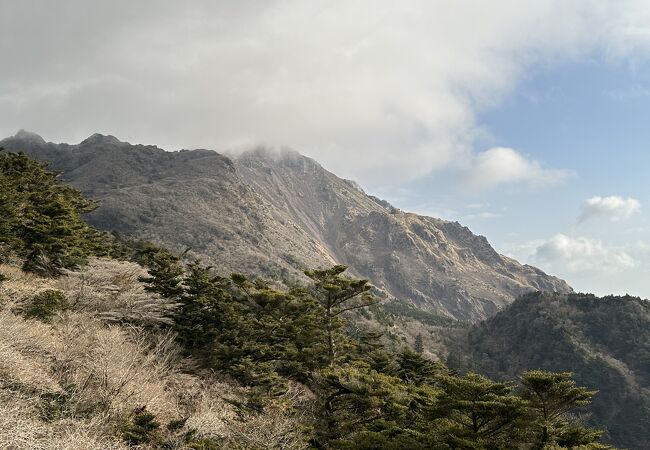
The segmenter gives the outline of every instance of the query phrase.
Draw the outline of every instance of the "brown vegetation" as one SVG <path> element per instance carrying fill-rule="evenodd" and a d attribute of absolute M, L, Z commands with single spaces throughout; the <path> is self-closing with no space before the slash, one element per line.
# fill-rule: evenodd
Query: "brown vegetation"
<path fill-rule="evenodd" d="M 127 449 L 118 432 L 135 408 L 145 407 L 164 425 L 174 420 L 187 419 L 182 430 L 191 431 L 199 438 L 209 438 L 221 443 L 224 448 L 295 449 L 304 448 L 300 430 L 285 406 L 295 402 L 295 392 L 260 413 L 241 418 L 233 405 L 241 402 L 243 389 L 235 385 L 207 374 L 201 378 L 182 372 L 185 362 L 179 357 L 173 334 L 150 326 L 166 322 L 166 313 L 173 305 L 162 303 L 165 308 L 151 309 L 152 294 L 144 292 L 137 280 L 142 270 L 134 264 L 111 261 L 95 260 L 81 272 L 69 272 L 58 280 L 45 279 L 25 273 L 11 265 L 0 265 L 0 273 L 7 277 L 0 287 L 0 448 L 23 449 Z M 70 299 L 70 310 L 59 313 L 48 323 L 20 316 L 21 306 L 46 289 L 60 289 Z M 175 443 L 171 437 L 172 448 L 184 448 L 182 439 Z"/>

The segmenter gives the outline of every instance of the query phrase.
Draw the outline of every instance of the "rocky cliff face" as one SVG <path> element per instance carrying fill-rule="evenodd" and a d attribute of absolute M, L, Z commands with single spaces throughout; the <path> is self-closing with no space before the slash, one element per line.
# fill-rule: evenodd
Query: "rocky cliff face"
<path fill-rule="evenodd" d="M 33 133 L 19 132 L 16 136 L 3 140 L 0 145 L 11 151 L 23 151 L 39 159 L 50 161 L 53 168 L 64 172 L 64 178 L 101 203 L 101 207 L 88 218 L 97 227 L 135 234 L 179 250 L 190 247 L 193 253 L 209 261 L 221 270 L 253 273 L 285 280 L 301 277 L 301 269 L 341 263 L 348 265 L 354 274 L 368 278 L 389 296 L 431 312 L 467 321 L 476 321 L 491 315 L 519 295 L 532 290 L 568 292 L 572 289 L 563 281 L 498 254 L 485 239 L 457 223 L 403 212 L 380 200 L 366 194 L 353 182 L 336 177 L 313 160 L 291 151 L 276 152 L 260 149 L 230 158 L 208 150 L 167 152 L 154 146 L 132 145 L 110 136 L 94 135 L 77 145 L 47 143 Z"/>

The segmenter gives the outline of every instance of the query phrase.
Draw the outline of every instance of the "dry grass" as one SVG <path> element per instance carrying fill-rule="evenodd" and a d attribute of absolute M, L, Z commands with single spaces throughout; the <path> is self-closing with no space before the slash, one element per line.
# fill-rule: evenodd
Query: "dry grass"
<path fill-rule="evenodd" d="M 187 418 L 184 431 L 194 430 L 197 437 L 216 439 L 226 448 L 275 449 L 296 450 L 305 448 L 305 440 L 297 421 L 286 405 L 299 403 L 304 394 L 294 387 L 282 404 L 268 407 L 262 414 L 240 416 L 233 405 L 243 401 L 243 390 L 237 386 L 214 379 L 210 375 L 201 377 L 185 373 L 180 369 L 183 364 L 171 333 L 148 325 L 164 323 L 171 306 L 167 304 L 159 310 L 139 309 L 143 301 L 160 300 L 143 290 L 137 279 L 143 270 L 134 264 L 95 260 L 84 272 L 71 272 L 57 281 L 34 277 L 8 265 L 0 265 L 0 272 L 8 278 L 0 286 L 0 449 L 53 449 L 58 450 L 125 449 L 119 434 L 119 426 L 135 407 L 145 406 L 164 427 L 171 420 Z M 16 314 L 17 307 L 44 289 L 60 289 L 71 301 L 71 310 L 57 316 L 49 323 L 27 320 Z M 51 405 L 46 400 L 53 398 L 61 399 L 53 416 L 45 414 Z M 171 448 L 184 448 L 181 440 Z"/>
<path fill-rule="evenodd" d="M 32 298 L 38 293 L 44 290 L 51 289 L 55 289 L 55 280 L 41 278 L 35 275 L 23 272 L 16 266 L 5 264 L 0 264 L 0 273 L 8 278 L 0 286 L 0 303 L 10 303 L 14 305 L 20 304 Z"/>

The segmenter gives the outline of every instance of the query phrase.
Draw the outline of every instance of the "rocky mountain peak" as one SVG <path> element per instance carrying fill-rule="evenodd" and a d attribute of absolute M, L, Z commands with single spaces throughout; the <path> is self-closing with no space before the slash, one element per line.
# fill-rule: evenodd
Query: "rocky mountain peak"
<path fill-rule="evenodd" d="M 252 167 L 285 167 L 305 173 L 325 170 L 318 162 L 289 148 L 280 148 L 260 147 L 235 155 L 231 155 L 240 165 Z"/>
<path fill-rule="evenodd" d="M 291 150 L 260 148 L 228 157 L 206 150 L 167 152 L 154 146 L 131 145 L 114 137 L 95 134 L 76 146 L 50 143 L 38 148 L 23 140 L 11 139 L 11 149 L 24 151 L 38 158 L 50 161 L 53 168 L 64 171 L 64 176 L 84 192 L 101 202 L 101 207 L 88 218 L 97 227 L 138 235 L 181 251 L 189 247 L 195 256 L 213 264 L 224 272 L 236 271 L 289 281 L 301 277 L 303 269 L 328 266 L 337 263 L 348 265 L 352 274 L 367 278 L 389 297 L 427 311 L 466 321 L 477 321 L 493 314 L 521 294 L 535 290 L 570 292 L 571 288 L 563 281 L 498 254 L 484 237 L 476 235 L 460 224 L 400 211 L 381 200 L 366 194 L 353 182 L 338 177 L 310 158 Z"/>
<path fill-rule="evenodd" d="M 32 144 L 41 145 L 46 144 L 46 141 L 39 135 L 33 132 L 21 129 L 13 137 L 14 139 L 20 141 Z"/>
<path fill-rule="evenodd" d="M 82 141 L 79 145 L 82 146 L 112 145 L 128 145 L 128 142 L 123 142 L 114 136 L 110 135 L 104 135 L 99 133 L 95 133 L 90 136 Z"/>

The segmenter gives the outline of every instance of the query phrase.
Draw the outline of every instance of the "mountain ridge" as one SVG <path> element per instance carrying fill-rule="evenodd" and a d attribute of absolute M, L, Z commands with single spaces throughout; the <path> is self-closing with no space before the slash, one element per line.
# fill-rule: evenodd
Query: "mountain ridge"
<path fill-rule="evenodd" d="M 626 448 L 645 449 L 650 445 L 650 434 L 646 425 L 650 419 L 650 301 L 630 296 L 613 296 L 599 297 L 589 294 L 565 294 L 533 293 L 520 298 L 491 318 L 473 326 L 450 341 L 451 355 L 447 362 L 456 369 L 476 371 L 494 379 L 504 380 L 516 373 L 529 370 L 571 371 L 578 382 L 587 387 L 599 391 L 589 409 L 592 416 L 586 418 L 589 424 L 608 430 L 608 439 Z"/>
<path fill-rule="evenodd" d="M 401 211 L 384 201 L 368 195 L 354 182 L 342 179 L 321 167 L 315 160 L 289 150 L 273 151 L 262 148 L 229 156 L 205 149 L 168 152 L 156 146 L 124 143 L 115 137 L 95 134 L 75 145 L 48 143 L 34 133 L 21 131 L 13 137 L 2 140 L 0 146 L 47 161 L 69 181 L 87 195 L 100 201 L 102 205 L 87 218 L 95 226 L 149 239 L 182 251 L 189 246 L 193 255 L 205 259 L 223 271 L 240 271 L 288 281 L 301 277 L 303 269 L 341 263 L 348 265 L 352 273 L 367 278 L 388 296 L 428 311 L 465 321 L 477 321 L 492 315 L 520 295 L 535 290 L 572 292 L 568 284 L 531 266 L 521 264 L 496 252 L 485 237 L 475 235 L 467 228 L 457 223 Z"/>

